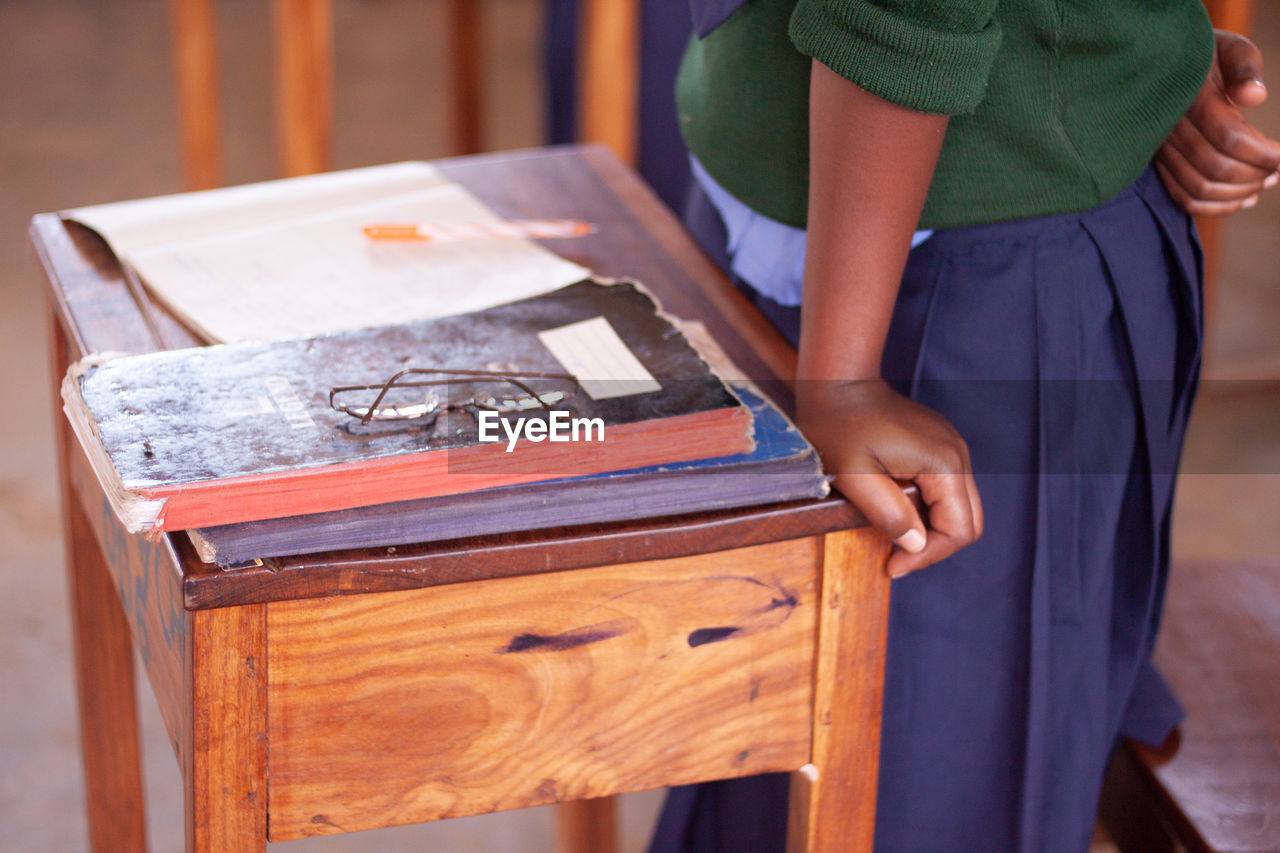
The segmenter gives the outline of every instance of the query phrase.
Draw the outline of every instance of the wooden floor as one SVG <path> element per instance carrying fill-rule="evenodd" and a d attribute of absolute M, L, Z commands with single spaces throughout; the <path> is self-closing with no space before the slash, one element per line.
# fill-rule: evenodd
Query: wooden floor
<path fill-rule="evenodd" d="M 86 848 L 67 618 L 49 422 L 53 415 L 40 277 L 25 245 L 25 222 L 35 212 L 179 190 L 174 111 L 164 0 L 0 0 L 0 288 L 0 365 L 4 426 L 0 439 L 0 627 L 0 847 L 7 851 L 78 851 Z M 335 0 L 337 35 L 336 167 L 448 155 L 442 3 L 438 0 Z M 1251 384 L 1210 382 L 1201 394 L 1180 491 L 1175 533 L 1175 553 L 1200 559 L 1280 555 L 1280 428 L 1280 396 Z M 1226 239 L 1228 256 L 1212 336 L 1210 376 L 1280 377 L 1280 198 L 1278 194 L 1233 220 Z M 266 8 L 259 0 L 221 0 L 220 9 L 227 104 L 229 182 L 242 182 L 273 177 Z M 540 6 L 529 0 L 483 0 L 490 27 L 486 147 L 499 150 L 542 142 L 537 34 Z M 283 850 L 550 851 L 552 822 L 546 809 L 278 845 Z M 152 843 L 156 851 L 181 850 L 181 795 L 176 766 L 149 689 L 141 691 Z M 627 798 L 623 815 L 625 850 L 642 850 L 659 798 L 650 794 Z M 1258 36 L 1280 69 L 1280 14 L 1263 4 Z M 1279 104 L 1265 108 L 1258 122 L 1280 136 Z M 1280 70 L 1272 85 L 1280 102 Z"/>

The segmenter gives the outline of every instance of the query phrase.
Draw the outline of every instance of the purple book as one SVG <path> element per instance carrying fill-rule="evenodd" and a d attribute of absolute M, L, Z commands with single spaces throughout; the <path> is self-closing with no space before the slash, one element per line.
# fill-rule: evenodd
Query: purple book
<path fill-rule="evenodd" d="M 830 490 L 816 453 L 796 428 L 772 403 L 753 390 L 734 388 L 754 414 L 755 450 L 731 456 L 482 490 L 469 493 L 394 503 L 380 506 L 202 528 L 189 532 L 201 558 L 229 569 L 262 558 L 473 537 L 515 531 L 656 517 L 753 505 L 824 497 Z"/>

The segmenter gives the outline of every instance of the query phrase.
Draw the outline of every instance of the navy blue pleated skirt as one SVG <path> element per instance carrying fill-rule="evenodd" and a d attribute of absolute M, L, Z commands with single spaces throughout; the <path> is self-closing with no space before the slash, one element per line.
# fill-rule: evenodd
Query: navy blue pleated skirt
<path fill-rule="evenodd" d="M 883 373 L 907 393 L 949 418 L 969 445 L 987 520 L 982 540 L 945 561 L 893 583 L 877 811 L 876 849 L 885 853 L 1086 851 L 1105 765 L 1120 733 L 1156 744 L 1176 725 L 1182 711 L 1149 663 L 1167 572 L 1172 483 L 1199 368 L 1202 327 L 1201 262 L 1192 224 L 1150 170 L 1119 196 L 1087 212 L 941 231 L 911 252 L 887 342 Z M 671 792 L 652 843 L 652 853 L 783 850 L 787 777 L 774 775 L 685 787 Z M 691 227 L 714 255 L 723 244 L 714 210 L 702 201 L 691 206 Z M 760 300 L 769 317 L 794 340 L 799 336 L 799 312 Z"/>

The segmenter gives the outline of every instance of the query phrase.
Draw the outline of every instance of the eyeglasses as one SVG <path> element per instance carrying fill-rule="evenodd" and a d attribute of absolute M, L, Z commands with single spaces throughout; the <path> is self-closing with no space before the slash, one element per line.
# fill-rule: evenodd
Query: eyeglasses
<path fill-rule="evenodd" d="M 372 422 L 419 422 L 422 427 L 432 426 L 441 412 L 465 410 L 474 413 L 481 410 L 505 413 L 543 409 L 566 402 L 578 393 L 579 387 L 575 376 L 567 373 L 549 373 L 417 368 L 406 368 L 380 384 L 335 386 L 329 391 L 329 404 L 331 408 L 358 420 L 360 426 L 367 426 Z M 534 380 L 543 390 L 536 390 L 523 380 Z M 434 379 L 408 379 L 415 376 L 440 376 Z M 368 401 L 370 394 L 375 391 L 373 399 Z"/>

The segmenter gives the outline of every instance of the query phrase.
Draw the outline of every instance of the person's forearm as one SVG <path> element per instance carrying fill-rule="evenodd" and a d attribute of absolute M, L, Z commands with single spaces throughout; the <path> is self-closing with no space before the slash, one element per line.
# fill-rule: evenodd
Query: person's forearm
<path fill-rule="evenodd" d="M 811 176 L 800 352 L 797 374 L 797 423 L 814 444 L 837 487 L 877 528 L 901 547 L 890 556 L 886 569 L 894 578 L 941 560 L 982 535 L 982 509 L 964 440 L 942 416 L 892 391 L 881 378 L 881 357 L 913 233 L 921 213 L 946 128 L 947 117 L 913 112 L 872 95 L 815 61 L 811 77 L 810 126 Z M 914 481 L 929 509 L 927 525 L 898 486 L 904 480 Z"/>
<path fill-rule="evenodd" d="M 798 373 L 800 380 L 851 380 L 878 377 L 883 346 L 913 232 L 921 212 L 947 124 L 947 116 L 920 113 L 892 104 L 862 89 L 815 61 L 811 78 L 810 107 L 810 188 L 802 328 Z"/>

